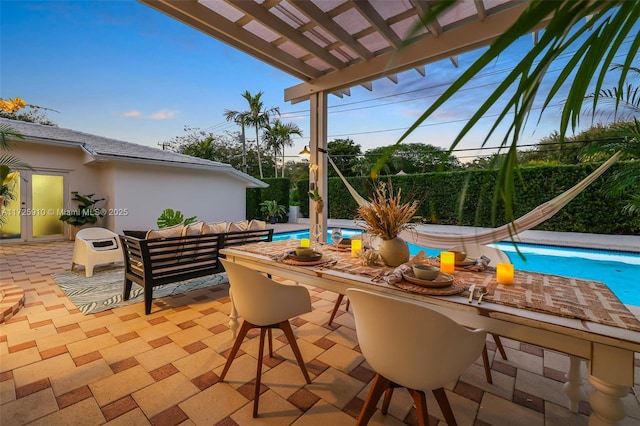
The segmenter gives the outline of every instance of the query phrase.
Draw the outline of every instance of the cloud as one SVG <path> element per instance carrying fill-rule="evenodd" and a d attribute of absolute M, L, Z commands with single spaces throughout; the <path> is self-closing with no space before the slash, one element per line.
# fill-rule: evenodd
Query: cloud
<path fill-rule="evenodd" d="M 160 110 L 149 115 L 143 115 L 143 113 L 139 111 L 134 109 L 124 113 L 122 115 L 124 118 L 133 119 L 163 120 L 168 120 L 174 118 L 178 113 L 179 111 L 163 109 L 165 110 Z"/>
<path fill-rule="evenodd" d="M 150 119 L 155 120 L 165 120 L 170 119 L 176 116 L 178 112 L 177 111 L 165 110 L 161 110 L 154 113 L 149 116 Z"/>
<path fill-rule="evenodd" d="M 142 115 L 139 111 L 135 110 L 130 110 L 132 111 L 125 112 L 123 115 L 124 118 L 140 118 Z"/>

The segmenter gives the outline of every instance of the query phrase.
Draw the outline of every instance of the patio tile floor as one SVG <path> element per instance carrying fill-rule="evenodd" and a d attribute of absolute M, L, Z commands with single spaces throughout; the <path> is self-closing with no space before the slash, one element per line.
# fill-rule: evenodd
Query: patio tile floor
<path fill-rule="evenodd" d="M 305 383 L 286 340 L 278 331 L 274 333 L 274 358 L 263 360 L 263 385 L 258 419 L 251 418 L 258 338 L 256 332 L 246 339 L 224 382 L 218 380 L 233 340 L 227 325 L 230 306 L 227 287 L 194 291 L 188 294 L 155 301 L 152 314 L 145 317 L 142 303 L 87 316 L 79 312 L 51 278 L 51 273 L 69 270 L 73 244 L 69 242 L 0 245 L 0 285 L 15 285 L 24 291 L 26 305 L 0 325 L 0 424 L 7 426 L 31 424 L 62 425 L 243 425 L 247 424 L 298 425 L 353 425 L 369 389 L 373 373 L 359 351 L 351 313 L 340 312 L 332 326 L 326 326 L 336 294 L 310 287 L 314 310 L 294 320 L 293 327 L 312 380 L 310 386 Z M 480 358 L 446 389 L 459 425 L 587 425 L 590 408 L 587 402 L 581 404 L 579 413 L 574 414 L 567 409 L 562 383 L 568 360 L 567 356 L 530 345 L 504 339 L 509 361 L 495 356 L 495 343 L 487 337 L 494 384 L 486 383 Z M 407 392 L 396 391 L 387 416 L 376 411 L 370 425 L 416 424 L 415 409 Z M 624 400 L 628 425 L 640 423 L 640 405 L 635 393 L 640 388 L 637 384 Z M 443 424 L 441 413 L 432 395 L 427 395 L 431 424 Z"/>

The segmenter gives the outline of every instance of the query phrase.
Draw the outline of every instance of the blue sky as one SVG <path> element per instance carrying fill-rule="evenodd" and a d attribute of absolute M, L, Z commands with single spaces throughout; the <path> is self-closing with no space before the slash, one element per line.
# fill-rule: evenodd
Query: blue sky
<path fill-rule="evenodd" d="M 239 95 L 247 89 L 254 94 L 262 90 L 266 107 L 279 107 L 285 121 L 296 122 L 303 131 L 303 138 L 295 138 L 295 146 L 286 154 L 295 155 L 308 143 L 309 125 L 308 102 L 292 105 L 284 101 L 284 89 L 300 82 L 296 79 L 154 10 L 134 0 L 88 1 L 0 1 L 1 38 L 0 98 L 20 96 L 30 103 L 58 110 L 47 115 L 61 127 L 152 146 L 185 134 L 184 127 L 198 128 L 218 134 L 239 129 L 224 120 L 224 110 L 246 110 L 246 101 Z M 330 95 L 329 140 L 349 137 L 366 149 L 394 143 L 454 77 L 479 56 L 480 52 L 470 52 L 459 57 L 461 68 L 455 68 L 449 60 L 427 65 L 426 78 L 413 71 L 400 74 L 398 86 L 387 79 L 375 81 L 373 93 L 361 87 L 352 88 L 351 95 L 342 99 Z M 531 37 L 525 37 L 513 50 L 504 56 L 471 85 L 477 88 L 463 91 L 406 141 L 421 142 L 447 148 L 473 110 L 506 74 L 518 58 L 518 53 L 531 46 Z M 552 106 L 538 124 L 536 115 L 523 137 L 523 143 L 533 143 L 557 129 L 558 107 Z M 461 143 L 460 148 L 478 148 L 492 119 L 485 119 L 483 128 L 473 132 Z"/>

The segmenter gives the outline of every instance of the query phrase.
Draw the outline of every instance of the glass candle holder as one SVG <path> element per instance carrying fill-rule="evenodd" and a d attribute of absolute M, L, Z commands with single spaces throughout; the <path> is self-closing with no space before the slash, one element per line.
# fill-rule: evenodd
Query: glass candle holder
<path fill-rule="evenodd" d="M 352 241 L 351 239 L 351 255 L 353 258 L 357 257 L 358 251 L 359 253 L 362 249 L 362 240 L 357 239 L 353 239 Z"/>
<path fill-rule="evenodd" d="M 310 239 L 309 239 L 304 238 L 300 240 L 300 247 L 310 247 Z"/>
<path fill-rule="evenodd" d="M 454 273 L 455 269 L 455 253 L 446 251 L 440 253 L 440 268 L 441 272 L 450 274 Z"/>
<path fill-rule="evenodd" d="M 498 263 L 496 267 L 496 278 L 497 282 L 501 284 L 505 284 L 509 285 L 514 283 L 514 267 L 512 264 L 502 263 Z"/>

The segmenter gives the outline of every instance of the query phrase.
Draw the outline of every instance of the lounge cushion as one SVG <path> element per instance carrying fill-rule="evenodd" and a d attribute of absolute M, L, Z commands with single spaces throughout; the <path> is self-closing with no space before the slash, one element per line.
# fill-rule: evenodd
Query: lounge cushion
<path fill-rule="evenodd" d="M 248 230 L 262 230 L 266 229 L 266 222 L 261 220 L 254 219 L 249 222 Z"/>
<path fill-rule="evenodd" d="M 164 228 L 156 230 L 149 230 L 146 235 L 145 239 L 166 238 L 177 237 L 181 236 L 184 228 L 184 224 L 179 224 L 171 227 Z"/>
<path fill-rule="evenodd" d="M 203 234 L 203 230 L 204 222 L 201 221 L 185 226 L 182 235 L 185 236 L 195 235 L 199 235 Z"/>
<path fill-rule="evenodd" d="M 222 233 L 226 232 L 227 227 L 227 223 L 224 221 L 220 221 L 222 222 L 216 222 L 204 223 L 202 229 L 202 234 L 211 234 Z"/>
<path fill-rule="evenodd" d="M 244 220 L 242 221 L 229 223 L 228 227 L 226 232 L 230 232 L 245 231 L 249 229 L 249 222 L 248 220 Z"/>

